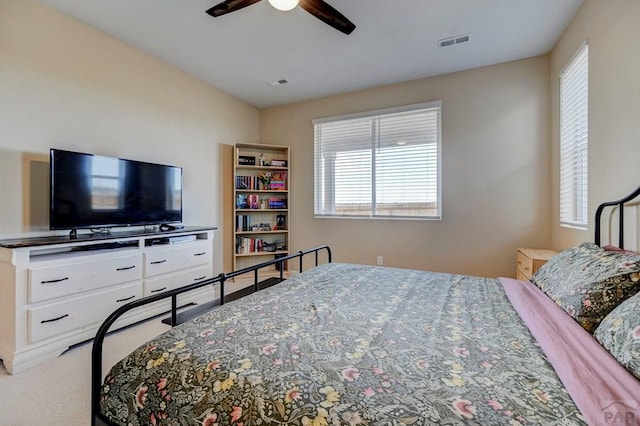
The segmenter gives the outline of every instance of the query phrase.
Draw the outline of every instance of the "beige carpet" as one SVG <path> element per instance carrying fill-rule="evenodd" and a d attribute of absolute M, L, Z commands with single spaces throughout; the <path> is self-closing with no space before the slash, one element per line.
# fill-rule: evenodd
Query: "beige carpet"
<path fill-rule="evenodd" d="M 91 341 L 73 348 L 54 360 L 15 375 L 9 375 L 0 361 L 0 426 L 32 426 L 36 425 L 85 426 L 90 425 L 90 375 Z M 161 316 L 148 321 L 111 334 L 106 339 L 104 345 L 103 364 L 106 370 L 117 361 L 148 340 L 166 330 L 170 327 L 161 323 Z"/>

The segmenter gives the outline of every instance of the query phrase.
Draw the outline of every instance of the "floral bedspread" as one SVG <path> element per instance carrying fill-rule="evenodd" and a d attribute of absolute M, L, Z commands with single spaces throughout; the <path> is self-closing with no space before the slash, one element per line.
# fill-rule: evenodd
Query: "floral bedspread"
<path fill-rule="evenodd" d="M 140 347 L 110 370 L 102 388 L 101 412 L 116 424 L 217 425 L 373 425 L 476 424 L 491 425 L 516 424 L 585 424 L 582 417 L 543 354 L 510 304 L 498 280 L 420 271 L 333 263 L 315 268 L 282 283 L 223 306 L 175 328 Z"/>

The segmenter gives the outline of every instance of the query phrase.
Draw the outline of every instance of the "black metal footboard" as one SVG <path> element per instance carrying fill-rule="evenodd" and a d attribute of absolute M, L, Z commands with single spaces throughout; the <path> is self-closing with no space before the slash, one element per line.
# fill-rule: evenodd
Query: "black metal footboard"
<path fill-rule="evenodd" d="M 253 272 L 254 276 L 254 290 L 258 291 L 258 271 L 269 266 L 280 264 L 280 279 L 283 279 L 283 262 L 293 259 L 299 259 L 299 272 L 303 272 L 303 256 L 313 253 L 315 257 L 315 266 L 319 265 L 319 252 L 323 250 L 327 252 L 327 263 L 331 263 L 332 257 L 329 246 L 325 245 L 299 252 L 226 274 L 222 273 L 216 277 L 178 288 L 139 299 L 128 303 L 115 310 L 102 324 L 98 330 L 93 342 L 91 365 L 91 425 L 108 425 L 113 424 L 100 413 L 100 394 L 102 383 L 102 352 L 104 340 L 109 330 L 116 320 L 125 313 L 133 309 L 168 298 L 172 298 L 171 319 L 171 326 L 176 325 L 177 308 L 177 295 L 210 285 L 220 285 L 220 305 L 224 304 L 224 283 L 231 278 Z"/>

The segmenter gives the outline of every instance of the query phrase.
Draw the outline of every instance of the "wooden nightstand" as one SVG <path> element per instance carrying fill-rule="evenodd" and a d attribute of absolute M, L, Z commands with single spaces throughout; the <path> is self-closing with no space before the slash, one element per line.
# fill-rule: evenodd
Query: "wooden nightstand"
<path fill-rule="evenodd" d="M 553 256 L 557 254 L 557 252 L 552 250 L 545 249 L 517 248 L 517 255 L 516 279 L 521 280 L 530 280 L 532 275 Z"/>

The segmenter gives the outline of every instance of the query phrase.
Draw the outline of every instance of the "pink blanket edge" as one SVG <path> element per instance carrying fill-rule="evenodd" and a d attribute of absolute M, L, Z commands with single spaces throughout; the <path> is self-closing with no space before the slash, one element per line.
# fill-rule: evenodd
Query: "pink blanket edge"
<path fill-rule="evenodd" d="M 620 364 L 585 330 L 562 309 L 531 282 L 499 277 L 510 301 L 527 326 L 554 368 L 557 374 L 579 409 L 589 424 L 640 424 L 640 382 Z"/>

